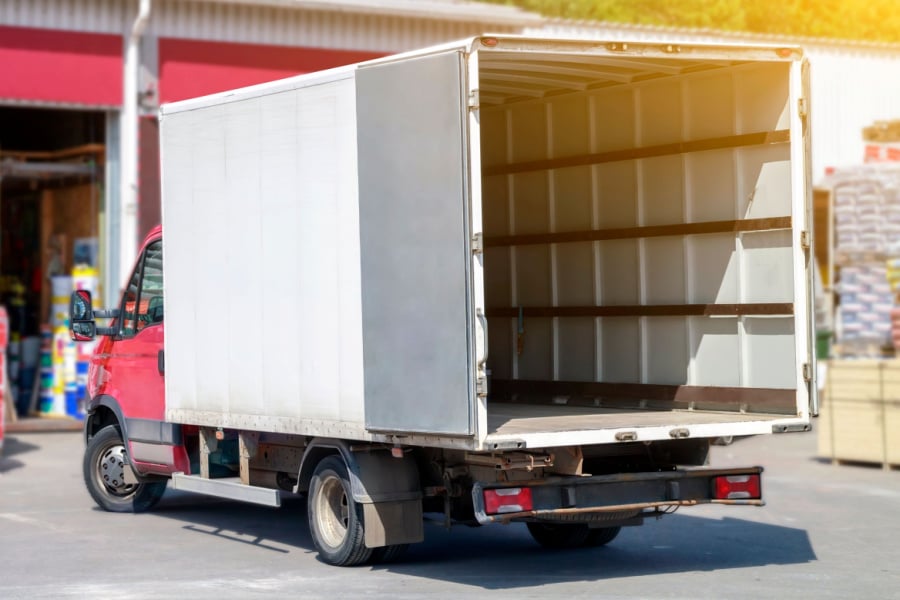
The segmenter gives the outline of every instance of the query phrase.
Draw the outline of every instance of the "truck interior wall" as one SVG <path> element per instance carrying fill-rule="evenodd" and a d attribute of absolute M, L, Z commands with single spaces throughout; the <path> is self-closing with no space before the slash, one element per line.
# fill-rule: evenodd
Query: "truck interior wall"
<path fill-rule="evenodd" d="M 651 80 L 588 85 L 587 89 L 556 95 L 526 94 L 489 103 L 491 88 L 519 73 L 499 59 L 482 61 L 481 110 L 482 196 L 485 244 L 484 273 L 489 333 L 490 402 L 637 406 L 641 408 L 693 408 L 780 414 L 796 414 L 796 357 L 794 337 L 794 283 L 791 222 L 792 214 L 789 65 L 785 62 L 701 65 L 645 64 L 655 74 Z M 764 144 L 745 134 L 767 134 Z M 611 60 L 608 72 L 626 73 Z M 719 223 L 708 234 L 701 223 Z"/>

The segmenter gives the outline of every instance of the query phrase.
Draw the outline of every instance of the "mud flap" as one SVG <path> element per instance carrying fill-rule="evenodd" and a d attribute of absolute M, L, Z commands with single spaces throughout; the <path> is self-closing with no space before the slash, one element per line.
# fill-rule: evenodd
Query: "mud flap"
<path fill-rule="evenodd" d="M 423 514 L 421 500 L 405 500 L 407 501 L 368 503 L 363 505 L 365 533 L 365 545 L 370 548 L 401 544 L 416 543 L 424 541 Z"/>

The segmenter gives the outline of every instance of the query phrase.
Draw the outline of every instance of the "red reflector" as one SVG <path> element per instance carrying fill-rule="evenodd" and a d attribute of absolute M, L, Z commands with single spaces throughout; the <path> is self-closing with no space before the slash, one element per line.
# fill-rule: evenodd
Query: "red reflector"
<path fill-rule="evenodd" d="M 487 47 L 494 47 L 498 45 L 500 41 L 496 38 L 482 38 L 481 41 L 482 45 L 486 46 Z"/>
<path fill-rule="evenodd" d="M 750 474 L 748 475 L 724 476 L 715 478 L 714 483 L 714 495 L 716 499 L 761 499 L 761 483 L 759 474 Z"/>
<path fill-rule="evenodd" d="M 531 489 L 527 488 L 509 488 L 491 489 L 485 490 L 483 494 L 486 514 L 494 514 L 511 513 L 529 511 L 533 509 Z"/>

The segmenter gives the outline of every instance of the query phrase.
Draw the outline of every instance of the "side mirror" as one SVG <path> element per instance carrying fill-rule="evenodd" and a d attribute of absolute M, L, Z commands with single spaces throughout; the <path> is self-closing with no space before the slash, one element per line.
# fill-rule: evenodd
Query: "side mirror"
<path fill-rule="evenodd" d="M 92 341 L 96 336 L 96 326 L 94 322 L 76 322 L 74 323 L 70 323 L 70 331 L 71 339 L 75 341 Z"/>
<path fill-rule="evenodd" d="M 96 324 L 94 320 L 94 313 L 92 305 L 92 297 L 90 291 L 84 290 L 79 290 L 72 293 L 70 300 L 69 313 L 69 326 L 71 339 L 75 341 L 92 341 L 96 336 Z"/>

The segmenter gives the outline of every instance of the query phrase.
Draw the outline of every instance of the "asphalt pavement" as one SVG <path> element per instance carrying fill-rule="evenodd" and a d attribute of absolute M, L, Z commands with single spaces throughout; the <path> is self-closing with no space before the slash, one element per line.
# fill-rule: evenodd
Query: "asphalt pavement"
<path fill-rule="evenodd" d="M 816 457 L 816 433 L 770 435 L 736 441 L 733 445 L 713 448 L 712 465 L 764 465 L 765 508 L 704 506 L 681 510 L 658 521 L 627 529 L 606 548 L 548 552 L 535 544 L 522 525 L 446 529 L 434 524 L 426 528 L 426 542 L 413 546 L 403 562 L 346 569 L 327 566 L 316 558 L 306 522 L 306 500 L 287 494 L 278 510 L 168 490 L 155 511 L 138 515 L 106 513 L 96 508 L 84 487 L 81 471 L 82 437 L 75 431 L 8 434 L 0 467 L 0 598 L 258 598 L 286 595 L 308 598 L 676 598 L 817 598 L 900 598 L 900 472 L 871 467 L 834 465 Z"/>

